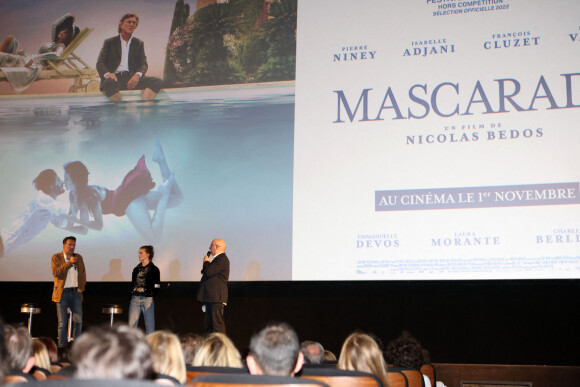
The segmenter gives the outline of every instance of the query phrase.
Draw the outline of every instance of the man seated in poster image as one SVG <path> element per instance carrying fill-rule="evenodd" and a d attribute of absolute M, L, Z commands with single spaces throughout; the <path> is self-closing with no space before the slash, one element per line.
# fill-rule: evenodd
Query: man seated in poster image
<path fill-rule="evenodd" d="M 120 90 L 143 90 L 142 100 L 151 100 L 155 98 L 162 85 L 162 80 L 158 78 L 145 76 L 148 66 L 143 41 L 132 36 L 139 23 L 139 17 L 133 13 L 127 13 L 121 18 L 118 29 L 119 35 L 105 40 L 99 54 L 96 66 L 101 78 L 101 89 L 110 100 L 117 101 L 121 100 Z"/>

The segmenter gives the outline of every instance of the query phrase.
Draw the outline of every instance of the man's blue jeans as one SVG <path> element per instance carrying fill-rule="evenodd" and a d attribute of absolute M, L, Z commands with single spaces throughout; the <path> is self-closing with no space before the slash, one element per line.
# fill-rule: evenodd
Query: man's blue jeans
<path fill-rule="evenodd" d="M 77 292 L 76 288 L 73 289 L 69 288 L 65 288 L 62 294 L 60 302 L 56 303 L 58 323 L 58 346 L 63 347 L 67 341 L 68 316 L 67 309 L 69 307 L 73 314 L 73 338 L 77 338 L 82 332 L 82 318 L 83 314 L 82 307 L 82 293 Z"/>
<path fill-rule="evenodd" d="M 129 319 L 128 323 L 130 327 L 137 328 L 140 315 L 141 311 L 144 317 L 145 327 L 145 333 L 147 334 L 151 333 L 155 331 L 155 325 L 154 304 L 153 297 L 136 296 L 132 296 L 129 308 Z"/>

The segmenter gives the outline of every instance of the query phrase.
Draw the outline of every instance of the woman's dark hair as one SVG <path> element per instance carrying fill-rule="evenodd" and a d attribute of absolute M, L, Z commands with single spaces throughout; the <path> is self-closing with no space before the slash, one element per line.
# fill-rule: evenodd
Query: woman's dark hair
<path fill-rule="evenodd" d="M 0 384 L 4 384 L 4 380 L 5 376 L 8 371 L 7 367 L 8 361 L 8 355 L 6 346 L 4 328 L 4 323 L 0 317 Z"/>
<path fill-rule="evenodd" d="M 51 338 L 49 337 L 41 337 L 37 339 L 35 339 L 43 343 L 47 349 L 49 355 L 50 361 L 54 363 L 58 363 L 59 360 L 58 355 L 58 350 L 56 342 Z"/>
<path fill-rule="evenodd" d="M 149 245 L 144 245 L 139 248 L 146 251 L 145 252 L 149 255 L 149 260 L 152 261 L 154 256 L 154 250 L 153 246 Z"/>
<path fill-rule="evenodd" d="M 88 185 L 88 178 L 89 172 L 86 166 L 82 162 L 78 161 L 73 161 L 65 164 L 64 167 L 65 172 L 69 175 L 72 180 L 77 187 L 77 188 L 84 187 Z"/>
<path fill-rule="evenodd" d="M 420 369 L 423 364 L 423 349 L 419 341 L 408 332 L 405 331 L 397 338 L 388 344 L 385 354 L 386 361 L 398 367 L 413 369 Z"/>
<path fill-rule="evenodd" d="M 75 19 L 74 15 L 69 13 L 58 19 L 52 27 L 52 43 L 61 43 L 67 46 L 71 43 L 81 30 L 76 26 L 74 26 Z M 67 31 L 67 36 L 65 40 L 59 42 L 59 35 L 61 31 Z"/>

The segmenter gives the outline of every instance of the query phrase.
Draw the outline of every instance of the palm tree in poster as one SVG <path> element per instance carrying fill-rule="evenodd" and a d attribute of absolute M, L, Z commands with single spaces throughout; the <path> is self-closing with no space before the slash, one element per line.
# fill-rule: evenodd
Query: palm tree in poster
<path fill-rule="evenodd" d="M 173 66 L 178 83 L 189 86 L 241 83 L 260 81 L 266 82 L 295 79 L 296 36 L 297 4 L 296 0 L 283 0 L 271 2 L 266 0 L 231 0 L 227 3 L 210 4 L 197 10 L 194 15 L 187 18 L 185 23 L 173 31 L 168 43 L 169 59 Z"/>
<path fill-rule="evenodd" d="M 270 7 L 269 14 L 271 18 L 262 26 L 268 47 L 265 63 L 260 66 L 257 73 L 257 81 L 266 81 L 291 80 L 295 79 L 296 55 L 296 37 L 297 15 L 297 0 L 281 0 L 278 2 L 273 2 Z"/>
<path fill-rule="evenodd" d="M 185 80 L 195 85 L 212 85 L 242 82 L 245 78 L 234 59 L 236 47 L 235 42 L 239 32 L 236 17 L 231 11 L 229 4 L 220 3 L 210 5 L 200 9 L 195 13 L 189 41 L 189 60 L 191 65 Z"/>

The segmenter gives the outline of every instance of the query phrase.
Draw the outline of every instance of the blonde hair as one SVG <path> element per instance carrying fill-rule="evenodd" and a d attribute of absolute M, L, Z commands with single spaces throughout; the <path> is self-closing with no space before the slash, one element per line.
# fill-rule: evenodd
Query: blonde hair
<path fill-rule="evenodd" d="M 222 333 L 215 332 L 208 335 L 206 339 L 196 353 L 192 365 L 195 366 L 212 366 L 233 367 L 242 368 L 242 363 L 240 353 L 228 337 Z"/>
<path fill-rule="evenodd" d="M 41 342 L 46 346 L 51 364 L 53 363 L 51 362 L 58 363 L 59 360 L 57 345 L 55 341 L 52 338 L 48 337 L 41 337 L 36 339 L 34 339 Z"/>
<path fill-rule="evenodd" d="M 179 381 L 183 385 L 186 381 L 186 371 L 184 358 L 179 338 L 173 333 L 166 331 L 157 331 L 148 335 L 146 339 L 152 349 L 153 359 L 153 369 L 155 373 L 172 377 Z"/>
<path fill-rule="evenodd" d="M 337 359 L 333 352 L 332 352 L 329 350 L 324 350 L 324 361 L 328 361 L 335 362 L 337 361 Z"/>
<path fill-rule="evenodd" d="M 51 364 L 49 355 L 45 344 L 40 341 L 36 339 L 33 342 L 33 350 L 35 358 L 34 365 L 40 368 L 42 368 L 50 372 L 51 368 Z"/>
<path fill-rule="evenodd" d="M 374 374 L 381 382 L 384 387 L 389 387 L 389 383 L 383 356 L 376 342 L 368 335 L 361 333 L 353 333 L 347 338 L 343 344 L 338 362 L 338 369 L 351 370 L 365 372 Z"/>

